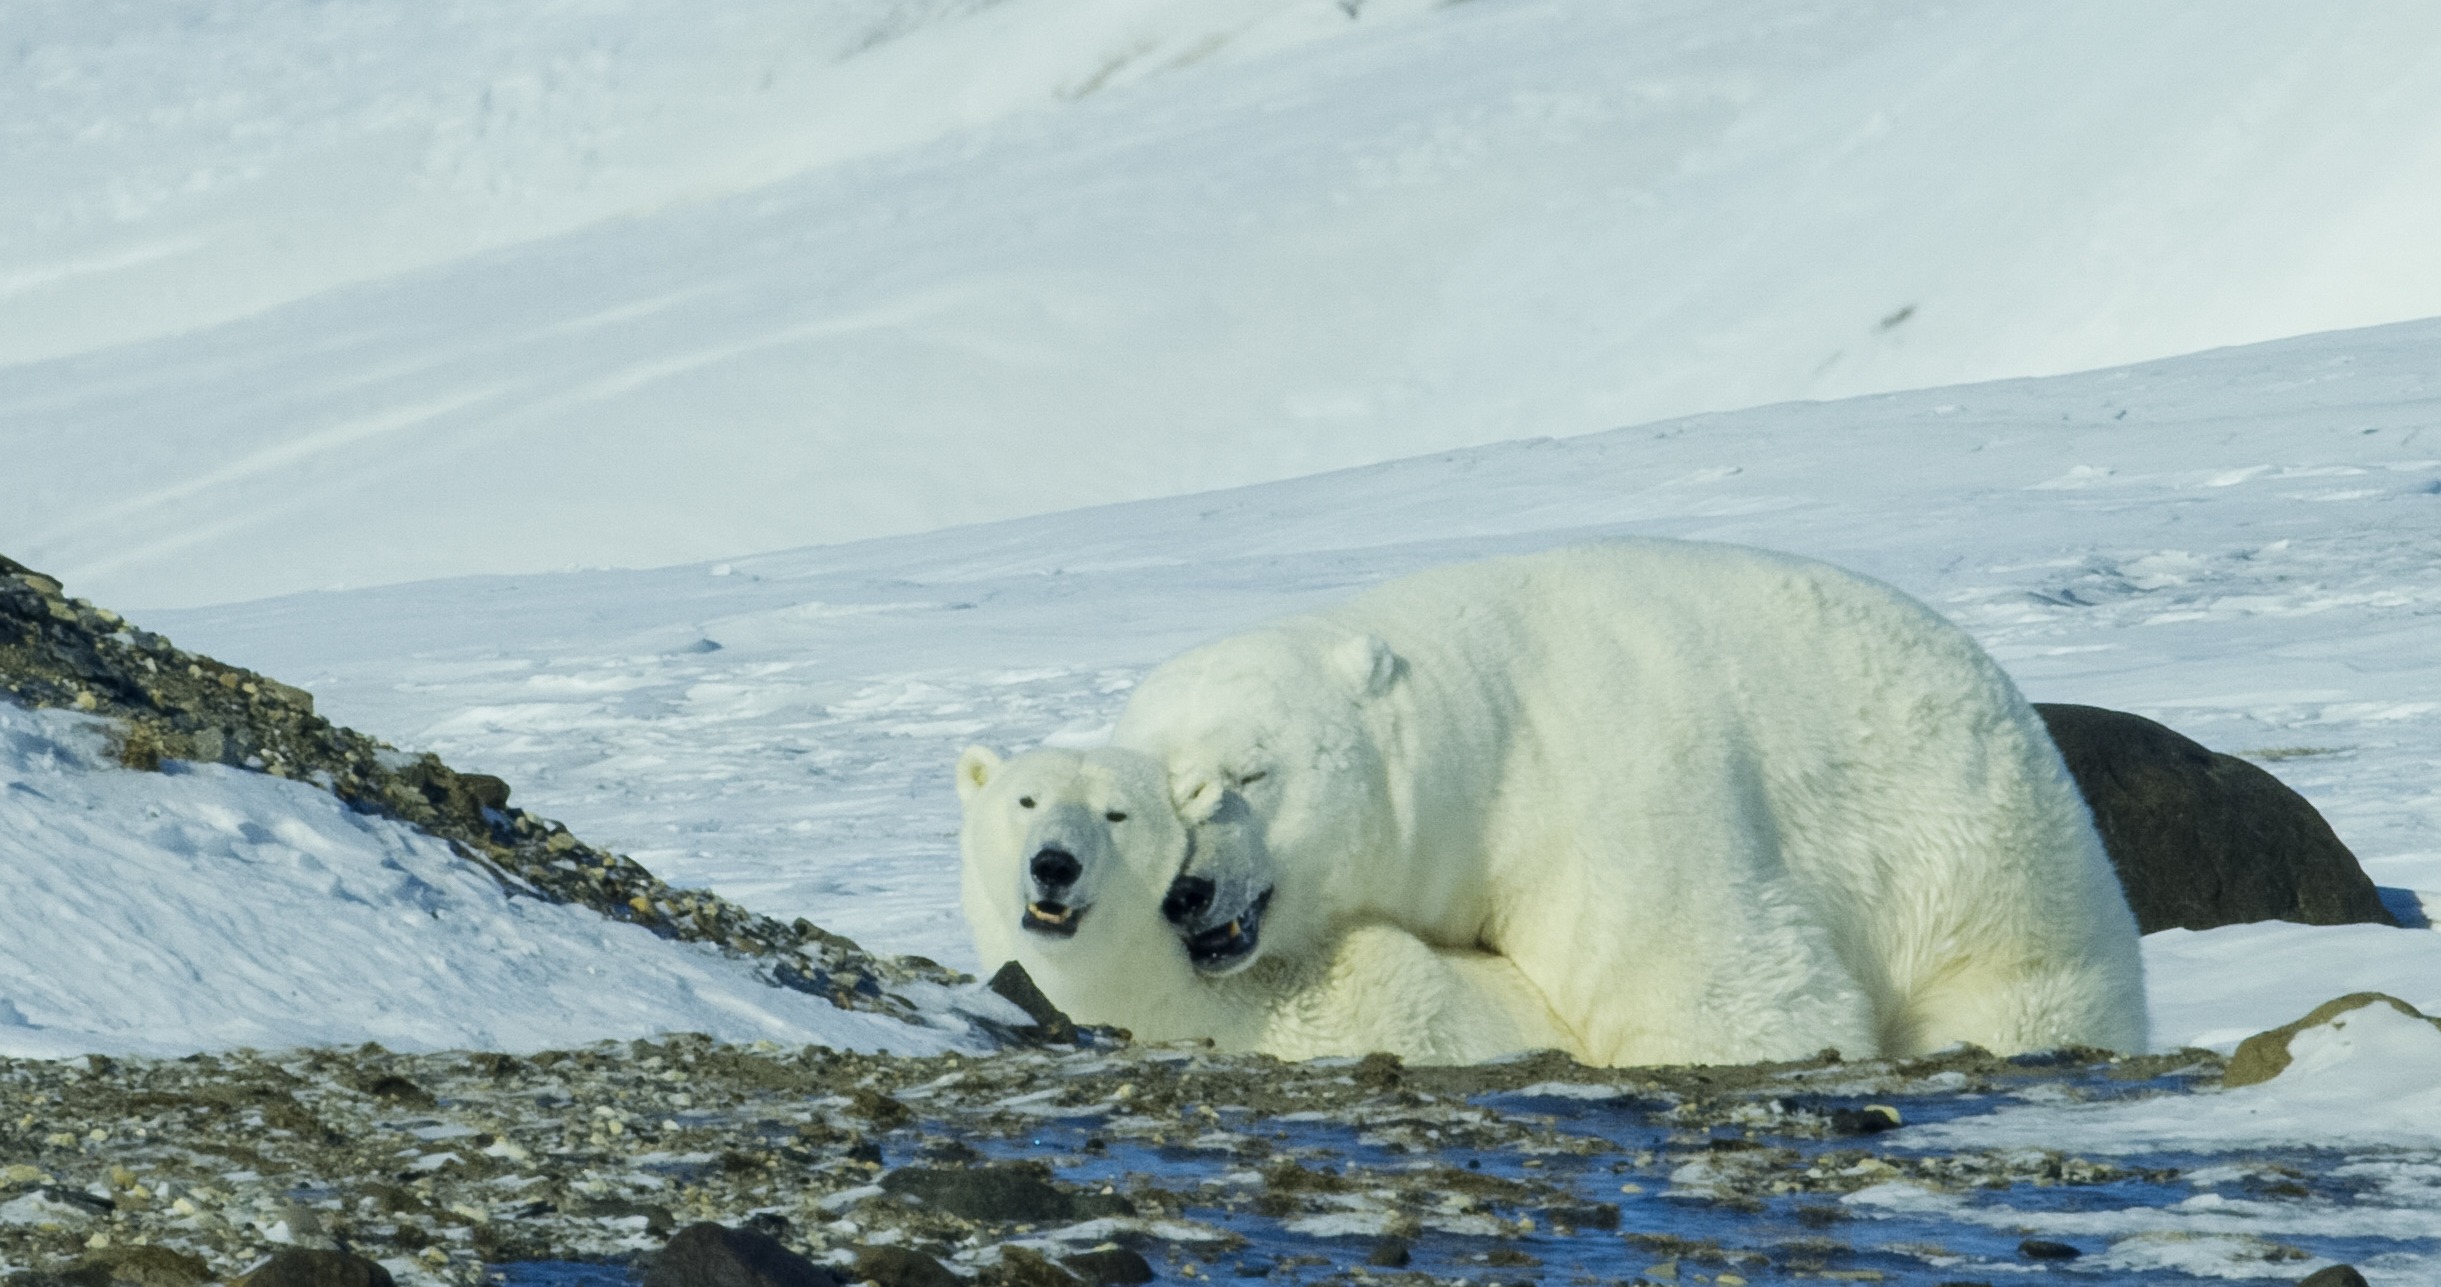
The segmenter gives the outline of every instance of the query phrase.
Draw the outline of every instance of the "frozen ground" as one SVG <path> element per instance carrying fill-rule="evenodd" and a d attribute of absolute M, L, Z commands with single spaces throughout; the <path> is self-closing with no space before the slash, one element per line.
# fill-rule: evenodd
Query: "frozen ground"
<path fill-rule="evenodd" d="M 874 946 L 974 966 L 955 907 L 952 760 L 969 740 L 1010 748 L 1097 736 L 1145 668 L 1190 643 L 1430 563 L 1623 532 L 1738 541 L 1816 555 L 1879 576 L 1925 599 L 1978 634 L 2035 699 L 2086 702 L 2152 715 L 2214 747 L 2254 756 L 2312 799 L 2402 909 L 2441 904 L 2441 321 L 2421 322 L 2191 356 L 2111 371 L 1710 415 L 1573 439 L 1510 443 L 1264 486 L 693 567 L 444 581 L 145 616 L 180 643 L 308 686 L 331 717 L 517 784 L 520 802 L 683 883 L 705 883 L 761 912 L 810 918 Z M 2228 1046 L 2345 991 L 2376 987 L 2441 1012 L 2441 936 L 2425 929 L 2265 925 L 2154 935 L 2147 943 L 2159 1043 Z"/>
<path fill-rule="evenodd" d="M 1589 432 L 1688 412 L 2088 367 L 2441 311 L 2441 8 L 2406 0 L 2013 3 L 2009 0 L 1368 0 L 739 0 L 718 10 L 661 0 L 528 7 L 512 25 L 475 0 L 23 0 L 0 9 L 0 376 L 0 457 L 13 463 L 0 547 L 126 609 L 465 573 L 667 564 L 1253 482 L 1528 435 Z"/>

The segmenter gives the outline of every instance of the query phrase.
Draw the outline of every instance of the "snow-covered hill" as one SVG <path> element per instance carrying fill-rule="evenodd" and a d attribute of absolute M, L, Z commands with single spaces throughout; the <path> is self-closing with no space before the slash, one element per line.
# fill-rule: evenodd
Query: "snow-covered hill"
<path fill-rule="evenodd" d="M 183 643 L 309 686 L 327 715 L 518 783 L 521 801 L 685 884 L 706 884 L 762 913 L 806 917 L 877 948 L 976 966 L 955 906 L 953 758 L 969 740 L 1013 747 L 1097 738 L 1142 670 L 1187 644 L 1429 564 L 1622 532 L 1737 541 L 1819 556 L 1894 582 L 1973 630 L 2037 700 L 2093 703 L 2151 715 L 2216 748 L 2254 756 L 2317 803 L 2401 911 L 2441 907 L 2441 321 L 2240 348 L 2109 371 L 1696 417 L 1578 438 L 1510 443 L 1262 486 L 709 565 L 437 582 L 147 615 Z M 2159 1042 L 2227 1045 L 2352 989 L 2383 989 L 2441 1013 L 2441 936 L 2428 929 L 2263 925 L 2151 935 L 2147 950 Z"/>
<path fill-rule="evenodd" d="M 2441 311 L 2441 8 L 2395 0 L 2014 4 L 2001 0 L 1487 0 L 1436 6 L 1417 0 L 836 0 L 701 7 L 637 0 L 531 10 L 515 25 L 473 2 L 206 0 L 178 6 L 39 0 L 0 13 L 0 291 L 0 444 L 10 472 L 0 546 L 126 608 L 468 572 L 668 563 L 1223 486 L 1518 436 L 1582 432 L 1699 410 L 2096 365 Z"/>
<path fill-rule="evenodd" d="M 951 1017 L 929 1030 L 764 983 L 746 962 L 701 945 L 667 941 L 579 906 L 518 897 L 440 840 L 394 822 L 357 813 L 314 786 L 216 765 L 171 764 L 169 773 L 134 772 L 117 764 L 101 720 L 62 711 L 28 711 L 0 699 L 0 867 L 11 895 L 0 906 L 0 1056 L 64 1058 L 87 1053 L 178 1055 L 198 1050 L 380 1043 L 394 1049 L 536 1049 L 690 1029 L 722 1037 L 917 1052 L 989 1042 Z M 940 988 L 918 989 L 947 1010 Z"/>

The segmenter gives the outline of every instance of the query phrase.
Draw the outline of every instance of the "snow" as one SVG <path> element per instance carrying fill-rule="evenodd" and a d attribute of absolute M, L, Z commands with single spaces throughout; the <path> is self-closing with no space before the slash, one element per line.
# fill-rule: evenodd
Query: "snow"
<path fill-rule="evenodd" d="M 40 464 L 13 480 L 0 546 L 127 610 L 466 573 L 671 564 L 1205 490 L 1528 435 L 1582 433 L 1697 411 L 2099 366 L 2441 312 L 2441 9 L 2397 0 L 2014 4 L 2001 0 L 1475 0 L 832 0 L 546 5 L 509 24 L 476 0 L 197 0 L 174 6 L 45 0 L 0 9 L 0 214 L 0 455 Z M 2061 486 L 2115 485 L 2064 462 Z"/>
<path fill-rule="evenodd" d="M 567 905 L 515 897 L 440 841 L 399 824 L 354 813 L 315 787 L 224 767 L 174 764 L 168 774 L 130 772 L 109 759 L 104 721 L 61 711 L 30 711 L 0 701 L 0 862 L 10 894 L 0 905 L 0 1056 L 66 1057 L 86 1053 L 173 1055 L 205 1049 L 347 1046 L 373 1040 L 398 1051 L 471 1048 L 529 1051 L 680 1028 L 722 1037 L 925 1054 L 978 1040 L 858 1013 L 757 981 L 744 963 Z"/>
<path fill-rule="evenodd" d="M 954 900 L 957 749 L 1092 743 L 1149 665 L 1196 641 L 1438 562 L 1625 533 L 1739 541 L 1826 558 L 1896 583 L 1975 632 L 2034 698 L 2131 709 L 2267 766 L 2317 804 L 2399 909 L 2441 908 L 2441 324 L 2441 207 L 2441 9 L 2398 2 L 2012 6 L 1996 0 L 1476 0 L 828 0 L 548 5 L 510 26 L 471 0 L 33 0 L 1 13 L 0 280 L 0 548 L 193 647 L 308 687 L 332 718 L 516 784 L 519 804 L 751 908 L 974 969 Z M 297 784 L 207 766 L 143 775 L 109 765 L 90 719 L 0 707 L 0 1053 L 151 1052 L 307 1043 L 524 1049 L 663 1030 L 920 1051 L 958 1040 L 763 987 L 737 962 L 503 891 L 438 845 Z M 2114 1236 L 2105 1269 L 2260 1274 L 2281 1231 L 2423 1230 L 2441 1187 L 2428 1038 L 2373 1015 L 2304 1043 L 2297 1066 L 2265 1086 L 2173 1101 L 2022 1106 L 1896 1138 L 2228 1152 L 2344 1143 L 2352 1202 L 2257 1203 L 2234 1184 L 2167 1211 L 2047 1213 L 2052 1228 Z M 2147 939 L 2156 1045 L 2226 1048 L 2340 993 L 2380 989 L 2441 1012 L 2441 937 L 2432 930 L 2260 924 Z M 1961 1220 L 2019 1215 L 1885 1185 L 1858 1206 L 1953 1203 Z"/>
<path fill-rule="evenodd" d="M 519 802 L 684 884 L 701 884 L 773 916 L 803 916 L 873 946 L 978 968 L 953 900 L 957 809 L 949 767 L 970 740 L 1008 749 L 1098 737 L 1144 669 L 1194 642 L 1430 564 L 1623 532 L 1737 541 L 1818 556 L 1890 581 L 1966 625 L 2036 698 L 2141 712 L 2221 750 L 2251 754 L 2312 800 L 2400 907 L 2441 901 L 2441 494 L 2441 322 L 2290 340 L 2080 375 L 1760 408 L 1567 439 L 1504 444 L 1251 488 L 697 566 L 439 581 L 144 616 L 179 642 L 305 685 L 331 717 L 517 784 Z M 2146 944 L 2157 1045 L 2232 1045 L 2346 991 L 2374 989 L 2441 1011 L 2441 933 L 2265 924 L 2153 935 Z"/>
<path fill-rule="evenodd" d="M 1909 1146 L 2038 1147 L 2123 1155 L 2170 1149 L 2202 1150 L 2235 1142 L 2309 1147 L 2441 1150 L 2441 1026 L 2376 1001 L 2301 1031 L 2290 1041 L 2291 1064 L 2266 1082 L 2208 1095 L 2018 1109 L 1908 1130 Z"/>
<path fill-rule="evenodd" d="M 2428 1240 L 2441 1193 L 2441 1026 L 2376 1002 L 2299 1032 L 2290 1042 L 2291 1064 L 2268 1082 L 2215 1093 L 2081 1104 L 2014 1107 L 1939 1124 L 1908 1127 L 1888 1138 L 1898 1148 L 2032 1149 L 2132 1158 L 2149 1165 L 2167 1153 L 2225 1159 L 2188 1171 L 2186 1182 L 2202 1191 L 2168 1206 L 2042 1212 L 2045 1236 L 2111 1240 L 2107 1250 L 2078 1264 L 2133 1272 L 2175 1270 L 2200 1276 L 2301 1278 L 2317 1265 L 2280 1264 L 2269 1254 L 2286 1237 Z M 2026 1218 L 2023 1212 L 1897 1182 L 1859 1191 L 1845 1199 L 1850 1205 L 2011 1228 Z M 2242 1181 L 2268 1171 L 2265 1153 L 2285 1149 L 2292 1164 L 2303 1158 L 2352 1192 L 2344 1199 L 2273 1200 L 2246 1194 Z M 2378 1282 L 2441 1282 L 2441 1265 L 2433 1257 L 2394 1252 L 2360 1266 Z"/>

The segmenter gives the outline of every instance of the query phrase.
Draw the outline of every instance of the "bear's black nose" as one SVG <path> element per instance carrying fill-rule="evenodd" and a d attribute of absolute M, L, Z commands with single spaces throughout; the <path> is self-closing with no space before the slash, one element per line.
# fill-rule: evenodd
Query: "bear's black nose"
<path fill-rule="evenodd" d="M 1216 890 L 1214 882 L 1206 878 L 1191 876 L 1182 876 L 1174 881 L 1162 903 L 1162 914 L 1173 924 L 1183 926 L 1200 916 L 1211 906 Z"/>
<path fill-rule="evenodd" d="M 1030 871 L 1035 882 L 1046 891 L 1057 891 L 1072 885 L 1082 873 L 1081 863 L 1072 855 L 1058 848 L 1046 847 L 1033 856 L 1030 863 Z"/>

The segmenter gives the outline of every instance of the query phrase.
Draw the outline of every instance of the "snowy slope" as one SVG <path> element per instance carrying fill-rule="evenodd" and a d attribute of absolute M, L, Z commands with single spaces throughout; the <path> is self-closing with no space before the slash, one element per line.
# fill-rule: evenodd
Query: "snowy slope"
<path fill-rule="evenodd" d="M 2441 321 L 2239 348 L 2101 372 L 1709 415 L 1566 440 L 1522 441 L 1256 487 L 685 568 L 454 580 L 147 615 L 180 642 L 306 685 L 331 717 L 517 782 L 521 801 L 683 883 L 705 883 L 761 912 L 810 918 L 878 948 L 976 966 L 955 908 L 953 757 L 970 740 L 1011 748 L 1097 737 L 1145 667 L 1194 642 L 1431 563 L 1625 532 L 1745 542 L 1822 557 L 1886 579 L 1937 607 L 1981 638 L 2035 699 L 2092 703 L 2149 714 L 2216 748 L 2254 755 L 2314 801 L 2402 910 L 2441 908 Z M 2441 936 L 2428 929 L 2270 925 L 2159 933 L 2146 941 L 2158 1041 L 2223 1046 L 2353 989 L 2383 989 L 2441 1013 Z"/>
<path fill-rule="evenodd" d="M 439 840 L 396 823 L 355 813 L 320 789 L 255 773 L 173 763 L 168 774 L 130 772 L 110 759 L 101 720 L 59 711 L 30 712 L 0 701 L 0 864 L 10 896 L 0 903 L 0 1056 L 64 1057 L 91 1052 L 175 1055 L 202 1049 L 379 1043 L 396 1050 L 476 1048 L 525 1051 L 676 1030 L 873 1050 L 932 1052 L 958 1045 L 965 1026 L 946 1014 L 939 1029 L 922 1029 L 758 982 L 745 963 L 571 906 L 514 897 Z"/>
<path fill-rule="evenodd" d="M 461 4 L 202 0 L 180 7 L 45 1 L 0 12 L 0 43 L 30 75 L 0 77 L 0 353 L 0 371 L 1 547 L 123 607 L 201 603 L 339 583 L 698 559 L 1229 485 L 1521 435 L 1580 433 L 1682 412 L 2104 364 L 2294 333 L 2441 313 L 2441 8 L 2400 0 L 2011 4 L 2004 0 L 1486 0 L 1443 6 L 1256 0 L 876 0 L 722 6 L 722 22 L 658 0 L 555 7 L 512 30 Z"/>
<path fill-rule="evenodd" d="M 1227 61 L 1369 27 L 1423 8 L 1430 0 L 1372 0 L 1350 13 L 1333 0 L 732 0 L 714 6 L 659 0 L 523 6 L 511 14 L 479 0 L 25 0 L 0 11 L 0 40 L 15 64 L 0 86 L 0 310 L 0 365 L 195 329 L 328 289 L 612 219 L 721 195 L 1208 61 Z"/>

